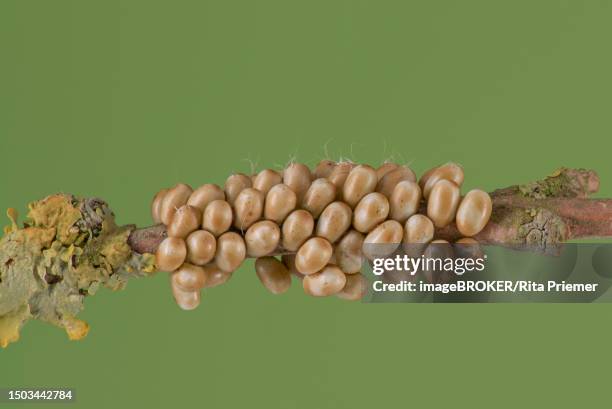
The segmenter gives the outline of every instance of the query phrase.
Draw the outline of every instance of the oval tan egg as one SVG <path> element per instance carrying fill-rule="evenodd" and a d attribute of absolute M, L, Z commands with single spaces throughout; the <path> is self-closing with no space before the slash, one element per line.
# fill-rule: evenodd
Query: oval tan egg
<path fill-rule="evenodd" d="M 282 227 L 282 246 L 285 250 L 292 251 L 297 251 L 300 246 L 312 235 L 314 228 L 314 220 L 311 214 L 304 210 L 294 210 L 284 221 Z"/>
<path fill-rule="evenodd" d="M 169 237 L 174 237 L 185 238 L 192 232 L 198 229 L 202 221 L 202 214 L 199 209 L 189 205 L 184 205 L 177 209 L 172 218 L 170 223 L 167 227 L 167 233 Z"/>
<path fill-rule="evenodd" d="M 200 303 L 201 298 L 200 291 L 185 291 L 181 289 L 175 285 L 171 285 L 172 291 L 173 296 L 177 305 L 182 309 L 187 311 L 192 310 L 198 307 Z"/>
<path fill-rule="evenodd" d="M 420 214 L 416 214 L 407 219 L 404 225 L 404 232 L 402 245 L 405 253 L 407 255 L 414 258 L 420 257 L 423 253 L 428 243 L 434 239 L 435 228 L 433 223 L 427 216 Z"/>
<path fill-rule="evenodd" d="M 472 238 L 461 238 L 454 243 L 453 248 L 457 257 L 472 259 L 482 258 L 484 257 L 484 253 L 478 241 Z"/>
<path fill-rule="evenodd" d="M 156 252 L 156 265 L 159 270 L 169 272 L 173 271 L 180 267 L 185 261 L 187 253 L 187 249 L 184 239 L 172 237 L 166 237 L 159 245 Z"/>
<path fill-rule="evenodd" d="M 358 165 L 350 171 L 343 186 L 342 198 L 353 209 L 363 197 L 369 193 L 374 192 L 378 181 L 376 170 L 367 165 Z"/>
<path fill-rule="evenodd" d="M 445 261 L 455 257 L 452 245 L 447 240 L 433 240 L 426 248 L 423 255 L 425 260 L 432 260 L 422 271 L 427 281 L 431 283 L 443 283 L 451 281 L 455 275 L 453 271 L 449 271 L 444 268 Z M 434 261 L 441 260 L 441 263 Z"/>
<path fill-rule="evenodd" d="M 243 231 L 245 230 L 262 217 L 264 204 L 264 195 L 259 191 L 252 188 L 246 188 L 239 194 L 234 203 L 234 227 Z"/>
<path fill-rule="evenodd" d="M 229 280 L 232 276 L 232 272 L 227 272 L 220 269 L 215 263 L 210 263 L 202 267 L 206 276 L 204 288 L 212 288 L 223 284 Z"/>
<path fill-rule="evenodd" d="M 421 189 L 417 183 L 409 180 L 405 180 L 399 182 L 395 187 L 389 199 L 389 207 L 390 205 L 389 217 L 401 223 L 403 223 L 411 216 L 418 212 L 421 199 Z"/>
<path fill-rule="evenodd" d="M 397 169 L 399 166 L 398 164 L 391 162 L 385 162 L 382 164 L 376 169 L 378 182 L 379 181 L 388 173 L 393 170 Z"/>
<path fill-rule="evenodd" d="M 274 170 L 270 169 L 265 169 L 258 173 L 253 182 L 253 188 L 261 191 L 265 196 L 271 188 L 276 185 L 282 183 L 282 177 L 280 173 Z"/>
<path fill-rule="evenodd" d="M 210 232 L 216 237 L 227 231 L 231 227 L 233 219 L 233 212 L 229 203 L 224 200 L 214 200 L 207 205 L 203 215 L 202 228 Z"/>
<path fill-rule="evenodd" d="M 318 163 L 313 171 L 313 177 L 316 179 L 323 178 L 327 178 L 331 173 L 334 169 L 336 165 L 335 161 L 324 159 Z"/>
<path fill-rule="evenodd" d="M 409 167 L 405 166 L 399 166 L 395 169 L 390 171 L 383 176 L 378 182 L 376 187 L 376 191 L 384 195 L 389 198 L 392 194 L 395 187 L 400 181 L 406 180 L 416 182 L 416 176 L 414 172 Z"/>
<path fill-rule="evenodd" d="M 334 252 L 337 264 L 346 274 L 353 274 L 357 273 L 361 270 L 363 261 L 362 249 L 365 236 L 356 230 L 350 230 L 346 235 L 345 234 L 335 247 Z"/>
<path fill-rule="evenodd" d="M 443 228 L 452 222 L 455 218 L 460 199 L 460 188 L 454 183 L 445 179 L 441 179 L 432 187 L 427 203 L 427 215 L 432 221 L 437 228 Z"/>
<path fill-rule="evenodd" d="M 225 194 L 223 190 L 217 185 L 213 184 L 204 184 L 194 191 L 190 196 L 187 202 L 188 205 L 198 208 L 202 212 L 204 211 L 207 205 L 211 202 L 215 200 L 225 200 Z"/>
<path fill-rule="evenodd" d="M 316 235 L 326 239 L 331 243 L 333 243 L 339 239 L 351 226 L 352 214 L 351 208 L 344 202 L 337 201 L 330 204 L 324 209 L 319 218 L 316 225 Z"/>
<path fill-rule="evenodd" d="M 290 273 L 300 280 L 302 280 L 305 276 L 304 274 L 300 273 L 297 269 L 295 265 L 295 259 L 296 255 L 294 254 L 285 254 L 281 256 L 281 260 L 282 262 L 286 267 Z"/>
<path fill-rule="evenodd" d="M 368 284 L 366 278 L 361 274 L 346 275 L 346 283 L 344 287 L 341 291 L 336 294 L 339 298 L 350 301 L 355 301 L 360 300 L 364 297 L 367 292 L 367 288 Z"/>
<path fill-rule="evenodd" d="M 295 192 L 285 184 L 277 184 L 270 189 L 265 199 L 264 212 L 264 218 L 271 220 L 279 224 L 286 218 L 288 214 L 296 208 L 297 202 L 297 196 Z"/>
<path fill-rule="evenodd" d="M 415 214 L 406 221 L 404 227 L 404 233 L 403 242 L 407 244 L 421 244 L 428 243 L 433 240 L 435 229 L 433 222 L 425 215 Z"/>
<path fill-rule="evenodd" d="M 255 268 L 258 278 L 267 290 L 276 295 L 284 293 L 290 288 L 291 282 L 291 276 L 286 266 L 274 257 L 259 257 L 255 262 Z"/>
<path fill-rule="evenodd" d="M 328 177 L 328 180 L 334 184 L 336 191 L 336 200 L 342 200 L 342 195 L 343 187 L 348 176 L 354 166 L 355 166 L 352 162 L 344 161 L 336 164 L 336 165 Z"/>
<path fill-rule="evenodd" d="M 400 223 L 394 220 L 387 220 L 376 227 L 365 237 L 362 249 L 362 252 L 365 257 L 369 259 L 373 259 L 379 257 L 387 257 L 395 251 L 401 242 L 403 234 L 403 229 Z"/>
<path fill-rule="evenodd" d="M 224 186 L 225 198 L 232 206 L 236 199 L 241 192 L 245 189 L 252 187 L 252 181 L 251 177 L 241 173 L 237 173 L 229 176 L 226 181 Z"/>
<path fill-rule="evenodd" d="M 242 263 L 246 256 L 246 246 L 244 240 L 239 234 L 232 232 L 226 232 L 219 237 L 217 241 L 217 249 L 214 261 L 218 268 L 227 272 L 234 272 Z"/>
<path fill-rule="evenodd" d="M 306 241 L 299 249 L 296 255 L 295 262 L 296 269 L 301 273 L 307 275 L 312 274 L 322 269 L 327 264 L 331 257 L 333 252 L 333 248 L 329 241 L 323 238 L 315 237 Z"/>
<path fill-rule="evenodd" d="M 327 205 L 334 201 L 336 194 L 336 190 L 335 185 L 328 180 L 323 178 L 321 178 L 313 181 L 304 196 L 302 203 L 302 208 L 310 212 L 316 220 Z"/>
<path fill-rule="evenodd" d="M 447 180 L 452 182 L 459 187 L 463 184 L 464 178 L 464 172 L 461 166 L 455 163 L 450 162 L 435 168 L 431 171 L 426 173 L 421 179 L 420 183 L 422 190 L 423 197 L 428 199 L 431 192 L 436 183 L 441 180 Z"/>
<path fill-rule="evenodd" d="M 303 287 L 306 294 L 317 297 L 330 296 L 338 293 L 346 286 L 346 276 L 338 266 L 328 265 L 316 273 L 305 276 L 303 280 Z"/>
<path fill-rule="evenodd" d="M 186 263 L 185 263 L 171 274 L 172 284 L 184 291 L 197 291 L 204 287 L 206 278 L 204 270 L 202 267 Z"/>
<path fill-rule="evenodd" d="M 456 225 L 461 234 L 469 237 L 477 235 L 487 224 L 490 218 L 492 210 L 492 202 L 488 193 L 477 189 L 475 189 L 468 192 L 462 200 L 457 210 L 456 217 Z"/>
<path fill-rule="evenodd" d="M 247 252 L 247 255 L 251 257 L 261 257 L 270 254 L 276 250 L 280 241 L 280 229 L 278 225 L 271 221 L 266 220 L 264 221 L 256 222 L 248 229 L 245 235 L 245 240 Z"/>
<path fill-rule="evenodd" d="M 169 190 L 165 195 L 161 204 L 160 217 L 161 221 L 166 225 L 170 224 L 172 217 L 178 208 L 186 204 L 188 199 L 192 192 L 192 188 L 188 185 L 180 183 Z"/>
<path fill-rule="evenodd" d="M 310 169 L 304 164 L 293 162 L 286 167 L 283 172 L 283 183 L 291 188 L 296 193 L 298 202 L 301 202 L 303 197 L 311 183 L 312 177 Z"/>
<path fill-rule="evenodd" d="M 390 209 L 389 202 L 385 196 L 378 192 L 368 193 L 365 197 L 364 196 L 355 208 L 353 215 L 353 227 L 358 231 L 365 233 L 370 231 L 387 218 Z"/>
<path fill-rule="evenodd" d="M 169 189 L 162 189 L 155 195 L 152 201 L 151 208 L 151 214 L 153 221 L 157 224 L 161 223 L 161 211 L 163 200 L 165 196 Z"/>
<path fill-rule="evenodd" d="M 216 250 L 216 240 L 212 233 L 205 230 L 197 230 L 188 235 L 186 239 L 187 253 L 187 261 L 192 264 L 202 266 L 210 262 L 214 257 Z"/>

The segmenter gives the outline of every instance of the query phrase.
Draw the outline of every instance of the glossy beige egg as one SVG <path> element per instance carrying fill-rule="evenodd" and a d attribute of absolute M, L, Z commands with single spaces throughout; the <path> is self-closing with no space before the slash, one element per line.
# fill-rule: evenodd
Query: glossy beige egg
<path fill-rule="evenodd" d="M 159 270 L 168 272 L 172 272 L 181 266 L 186 259 L 187 249 L 184 239 L 173 237 L 166 237 L 159 245 L 156 252 L 156 265 Z"/>
<path fill-rule="evenodd" d="M 188 205 L 198 208 L 202 212 L 204 211 L 207 205 L 211 202 L 215 200 L 225 200 L 225 194 L 223 190 L 218 186 L 214 184 L 204 184 L 194 191 L 190 196 L 187 202 Z"/>
<path fill-rule="evenodd" d="M 215 263 L 210 263 L 202 267 L 206 276 L 204 288 L 212 288 L 223 284 L 227 282 L 232 276 L 232 272 L 222 271 Z"/>
<path fill-rule="evenodd" d="M 258 278 L 267 290 L 276 295 L 284 293 L 290 288 L 291 282 L 291 275 L 285 265 L 274 257 L 260 257 L 255 262 L 255 268 Z"/>
<path fill-rule="evenodd" d="M 311 214 L 305 210 L 294 210 L 284 221 L 282 227 L 282 246 L 285 250 L 292 251 L 297 251 L 300 246 L 312 235 L 314 228 L 314 220 Z"/>
<path fill-rule="evenodd" d="M 210 262 L 214 257 L 216 250 L 216 240 L 212 233 L 205 230 L 196 230 L 187 236 L 186 240 L 187 252 L 187 261 L 192 264 L 202 266 Z"/>
<path fill-rule="evenodd" d="M 411 216 L 417 213 L 419 209 L 421 198 L 421 189 L 417 183 L 409 180 L 405 180 L 399 182 L 395 187 L 389 199 L 389 207 L 390 205 L 389 217 L 401 223 L 403 223 Z"/>
<path fill-rule="evenodd" d="M 361 270 L 363 261 L 362 249 L 365 236 L 356 230 L 351 230 L 344 235 L 335 247 L 334 252 L 336 259 L 336 264 L 347 274 L 353 274 L 357 273 Z"/>
<path fill-rule="evenodd" d="M 264 205 L 264 196 L 259 190 L 252 188 L 246 188 L 240 192 L 234 203 L 234 226 L 241 231 L 246 231 L 251 225 L 262 217 Z"/>
<path fill-rule="evenodd" d="M 306 275 L 315 273 L 323 268 L 327 264 L 331 257 L 334 249 L 328 240 L 318 237 L 314 237 L 306 241 L 299 249 L 296 255 L 295 262 L 295 266 L 299 272 Z"/>
<path fill-rule="evenodd" d="M 461 187 L 464 180 L 464 172 L 462 167 L 455 163 L 447 163 L 437 167 L 425 173 L 419 183 L 421 187 L 423 195 L 427 200 L 431 192 L 436 183 L 441 180 L 447 180 L 453 182 L 456 186 Z"/>
<path fill-rule="evenodd" d="M 335 242 L 350 228 L 352 220 L 352 211 L 350 207 L 343 202 L 337 201 L 330 204 L 324 209 L 319 218 L 316 225 L 316 235 L 326 239 L 331 243 Z"/>
<path fill-rule="evenodd" d="M 344 202 L 352 208 L 354 208 L 363 197 L 369 193 L 374 192 L 378 180 L 376 170 L 367 165 L 358 165 L 351 170 L 347 177 L 343 187 L 342 197 Z"/>
<path fill-rule="evenodd" d="M 247 175 L 241 173 L 237 173 L 229 176 L 226 180 L 224 188 L 225 196 L 226 201 L 232 206 L 238 196 L 244 189 L 252 187 L 252 182 L 251 178 Z"/>
<path fill-rule="evenodd" d="M 200 291 L 185 291 L 181 289 L 175 285 L 171 285 L 173 297 L 174 297 L 175 301 L 180 308 L 187 311 L 192 310 L 198 307 L 200 303 Z"/>
<path fill-rule="evenodd" d="M 253 182 L 253 188 L 254 188 L 260 191 L 265 195 L 267 194 L 272 187 L 281 183 L 282 183 L 282 175 L 278 172 L 274 170 L 270 169 L 265 169 L 258 173 Z"/>
<path fill-rule="evenodd" d="M 167 233 L 169 237 L 174 237 L 185 238 L 192 232 L 196 230 L 200 227 L 202 220 L 202 213 L 198 208 L 188 205 L 184 205 L 176 210 L 167 228 Z"/>
<path fill-rule="evenodd" d="M 304 274 L 300 273 L 295 265 L 295 261 L 296 255 L 294 254 L 284 254 L 281 258 L 282 263 L 283 263 L 291 274 L 300 280 L 302 280 L 305 276 Z"/>
<path fill-rule="evenodd" d="M 467 193 L 459 205 L 456 215 L 456 225 L 461 234 L 469 237 L 474 236 L 481 232 L 487 224 L 491 216 L 492 210 L 492 202 L 488 193 L 481 190 L 475 189 Z"/>
<path fill-rule="evenodd" d="M 440 228 L 446 227 L 448 225 L 454 220 L 460 199 L 460 188 L 454 183 L 445 179 L 441 179 L 432 187 L 427 203 L 427 215 L 432 221 L 435 227 Z"/>
<path fill-rule="evenodd" d="M 355 208 L 353 215 L 353 227 L 358 231 L 365 233 L 369 232 L 375 227 L 386 219 L 389 213 L 390 208 L 388 199 L 380 193 L 376 192 L 372 192 L 363 197 Z"/>
<path fill-rule="evenodd" d="M 283 183 L 291 188 L 296 193 L 297 197 L 298 203 L 302 201 L 304 195 L 311 184 L 312 176 L 310 169 L 304 164 L 293 162 L 286 167 L 283 172 Z"/>
<path fill-rule="evenodd" d="M 214 262 L 221 270 L 228 272 L 234 272 L 242 263 L 246 256 L 246 246 L 244 240 L 239 234 L 232 232 L 226 232 L 219 237 L 217 241 L 217 249 Z"/>
<path fill-rule="evenodd" d="M 233 219 L 233 212 L 229 203 L 224 200 L 214 200 L 207 205 L 204 211 L 202 224 L 202 228 L 212 233 L 216 237 L 217 237 L 225 232 L 231 227 Z"/>
<path fill-rule="evenodd" d="M 279 224 L 287 217 L 287 215 L 295 209 L 297 204 L 297 196 L 295 192 L 285 184 L 277 184 L 270 189 L 265 199 L 264 212 L 264 217 L 269 220 L 271 220 Z"/>
<path fill-rule="evenodd" d="M 433 240 L 435 228 L 433 223 L 427 216 L 419 214 L 415 214 L 406 221 L 404 227 L 404 231 L 403 242 L 409 244 L 421 244 L 428 243 Z"/>
<path fill-rule="evenodd" d="M 169 189 L 162 189 L 155 195 L 152 201 L 151 206 L 151 215 L 154 223 L 158 224 L 162 222 L 161 217 L 161 211 L 163 200 L 165 196 Z"/>
<path fill-rule="evenodd" d="M 341 291 L 336 294 L 339 298 L 350 301 L 357 301 L 362 299 L 366 295 L 368 286 L 368 282 L 362 274 L 353 274 L 346 276 L 346 283 L 344 287 Z"/>
<path fill-rule="evenodd" d="M 484 258 L 484 252 L 478 241 L 472 238 L 461 238 L 454 243 L 453 248 L 455 253 L 457 257 L 464 258 L 475 259 L 480 258 Z"/>
<path fill-rule="evenodd" d="M 169 190 L 164 196 L 162 203 L 161 202 L 160 217 L 161 221 L 166 225 L 170 224 L 172 218 L 177 209 L 182 206 L 185 205 L 192 192 L 192 188 L 188 185 L 180 183 Z"/>
<path fill-rule="evenodd" d="M 405 166 L 400 166 L 385 174 L 378 182 L 376 186 L 376 191 L 383 194 L 388 198 L 391 196 L 394 189 L 397 184 L 401 181 L 407 180 L 410 181 L 416 181 L 416 176 L 413 171 L 409 167 Z"/>
<path fill-rule="evenodd" d="M 316 166 L 313 172 L 313 177 L 316 179 L 323 178 L 327 178 L 332 172 L 336 166 L 336 162 L 330 160 L 324 159 L 319 162 Z"/>
<path fill-rule="evenodd" d="M 355 166 L 352 162 L 345 161 L 341 162 L 338 162 L 328 177 L 328 180 L 333 183 L 336 189 L 336 200 L 342 200 L 343 187 L 348 176 L 354 166 Z"/>
<path fill-rule="evenodd" d="M 323 268 L 319 271 L 305 276 L 302 283 L 305 293 L 309 295 L 318 297 L 329 296 L 339 293 L 346 286 L 346 276 L 337 266 L 329 265 Z"/>
<path fill-rule="evenodd" d="M 331 203 L 335 200 L 336 194 L 336 189 L 334 184 L 327 179 L 321 178 L 313 181 L 304 196 L 302 203 L 302 208 L 310 212 L 315 219 L 319 217 L 322 211 Z"/>
<path fill-rule="evenodd" d="M 398 168 L 400 166 L 396 163 L 392 162 L 386 162 L 382 164 L 376 169 L 378 182 L 379 181 L 388 173 Z"/>
<path fill-rule="evenodd" d="M 172 284 L 184 291 L 198 291 L 205 286 L 206 277 L 203 267 L 198 266 L 187 263 L 185 263 L 171 274 Z"/>
<path fill-rule="evenodd" d="M 365 237 L 362 249 L 363 254 L 366 258 L 371 259 L 390 256 L 394 252 L 402 241 L 403 229 L 400 223 L 394 220 L 387 220 L 379 225 L 369 233 Z"/>
<path fill-rule="evenodd" d="M 247 231 L 245 235 L 245 240 L 248 257 L 261 257 L 273 253 L 279 247 L 281 231 L 278 225 L 271 221 L 265 220 L 254 223 Z"/>

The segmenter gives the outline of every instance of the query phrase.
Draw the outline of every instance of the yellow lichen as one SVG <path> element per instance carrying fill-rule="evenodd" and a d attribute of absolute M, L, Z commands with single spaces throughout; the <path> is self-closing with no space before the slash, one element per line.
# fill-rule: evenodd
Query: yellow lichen
<path fill-rule="evenodd" d="M 0 316 L 0 347 L 5 348 L 10 343 L 18 341 L 22 324 L 31 317 L 29 307 L 26 303 L 20 307 L 4 315 Z"/>
<path fill-rule="evenodd" d="M 81 218 L 81 211 L 72 205 L 70 196 L 60 194 L 49 196 L 42 200 L 34 202 L 29 205 L 29 211 L 28 216 L 36 226 L 47 227 L 55 227 L 57 230 L 57 239 L 64 244 L 70 244 L 75 241 L 79 233 L 79 229 L 75 227 L 76 222 Z"/>
<path fill-rule="evenodd" d="M 74 317 L 68 316 L 62 322 L 68 336 L 70 340 L 80 340 L 85 337 L 88 333 L 90 328 L 88 324 L 84 321 L 78 319 Z"/>

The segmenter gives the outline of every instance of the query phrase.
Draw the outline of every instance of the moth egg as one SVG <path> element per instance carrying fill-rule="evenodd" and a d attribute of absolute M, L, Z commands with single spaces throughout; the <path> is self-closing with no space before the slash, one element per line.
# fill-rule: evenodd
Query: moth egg
<path fill-rule="evenodd" d="M 267 220 L 254 223 L 246 232 L 245 237 L 247 255 L 251 257 L 261 257 L 270 254 L 276 250 L 279 244 L 280 238 L 280 229 L 276 223 Z"/>
<path fill-rule="evenodd" d="M 295 262 L 296 267 L 299 272 L 306 275 L 315 273 L 323 268 L 327 264 L 331 257 L 333 252 L 333 248 L 329 241 L 319 237 L 315 237 L 308 240 L 300 247 L 296 255 Z"/>
<path fill-rule="evenodd" d="M 303 288 L 306 294 L 317 297 L 330 296 L 338 293 L 346 286 L 346 276 L 338 266 L 328 265 L 321 269 L 321 270 L 309 275 L 306 275 L 303 280 Z"/>
<path fill-rule="evenodd" d="M 256 259 L 255 266 L 256 274 L 261 282 L 267 290 L 276 295 L 284 293 L 290 288 L 291 282 L 291 276 L 286 266 L 274 257 L 261 257 Z"/>
<path fill-rule="evenodd" d="M 454 220 L 460 199 L 460 191 L 458 186 L 454 183 L 445 179 L 441 179 L 432 187 L 427 203 L 427 215 L 433 222 L 435 227 L 440 228 L 446 227 L 448 225 Z"/>
<path fill-rule="evenodd" d="M 169 272 L 173 271 L 180 267 L 184 262 L 186 258 L 187 252 L 185 241 L 183 239 L 174 237 L 166 237 L 159 245 L 156 252 L 156 265 L 159 270 Z"/>
<path fill-rule="evenodd" d="M 286 218 L 288 214 L 296 208 L 297 200 L 297 194 L 285 184 L 277 184 L 270 189 L 265 199 L 264 212 L 264 218 L 271 220 L 279 224 Z"/>

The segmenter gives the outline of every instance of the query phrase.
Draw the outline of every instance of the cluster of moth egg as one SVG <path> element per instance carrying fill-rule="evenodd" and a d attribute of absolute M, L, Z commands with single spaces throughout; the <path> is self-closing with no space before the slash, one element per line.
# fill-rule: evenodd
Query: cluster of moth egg
<path fill-rule="evenodd" d="M 260 281 L 273 294 L 283 293 L 290 287 L 292 274 L 299 278 L 306 293 L 315 296 L 336 295 L 342 299 L 359 300 L 366 292 L 366 281 L 360 272 L 364 258 L 374 258 L 371 244 L 406 245 L 414 244 L 425 246 L 429 243 L 447 243 L 443 240 L 434 240 L 435 231 L 455 223 L 464 243 L 474 243 L 473 237 L 485 227 L 491 215 L 492 205 L 489 195 L 481 190 L 472 190 L 462 197 L 460 191 L 464 178 L 463 168 L 455 163 L 448 163 L 429 170 L 418 180 L 410 167 L 388 162 L 377 168 L 352 163 L 323 160 L 311 171 L 305 164 L 291 163 L 282 171 L 267 169 L 254 175 L 234 174 L 227 179 L 223 188 L 213 184 L 205 184 L 195 190 L 183 183 L 156 193 L 152 203 L 152 215 L 155 222 L 166 224 L 168 237 L 158 246 L 156 260 L 159 270 L 171 272 L 171 282 L 174 298 L 182 309 L 193 309 L 200 303 L 200 289 L 225 283 L 247 257 L 256 258 L 255 269 Z"/>

